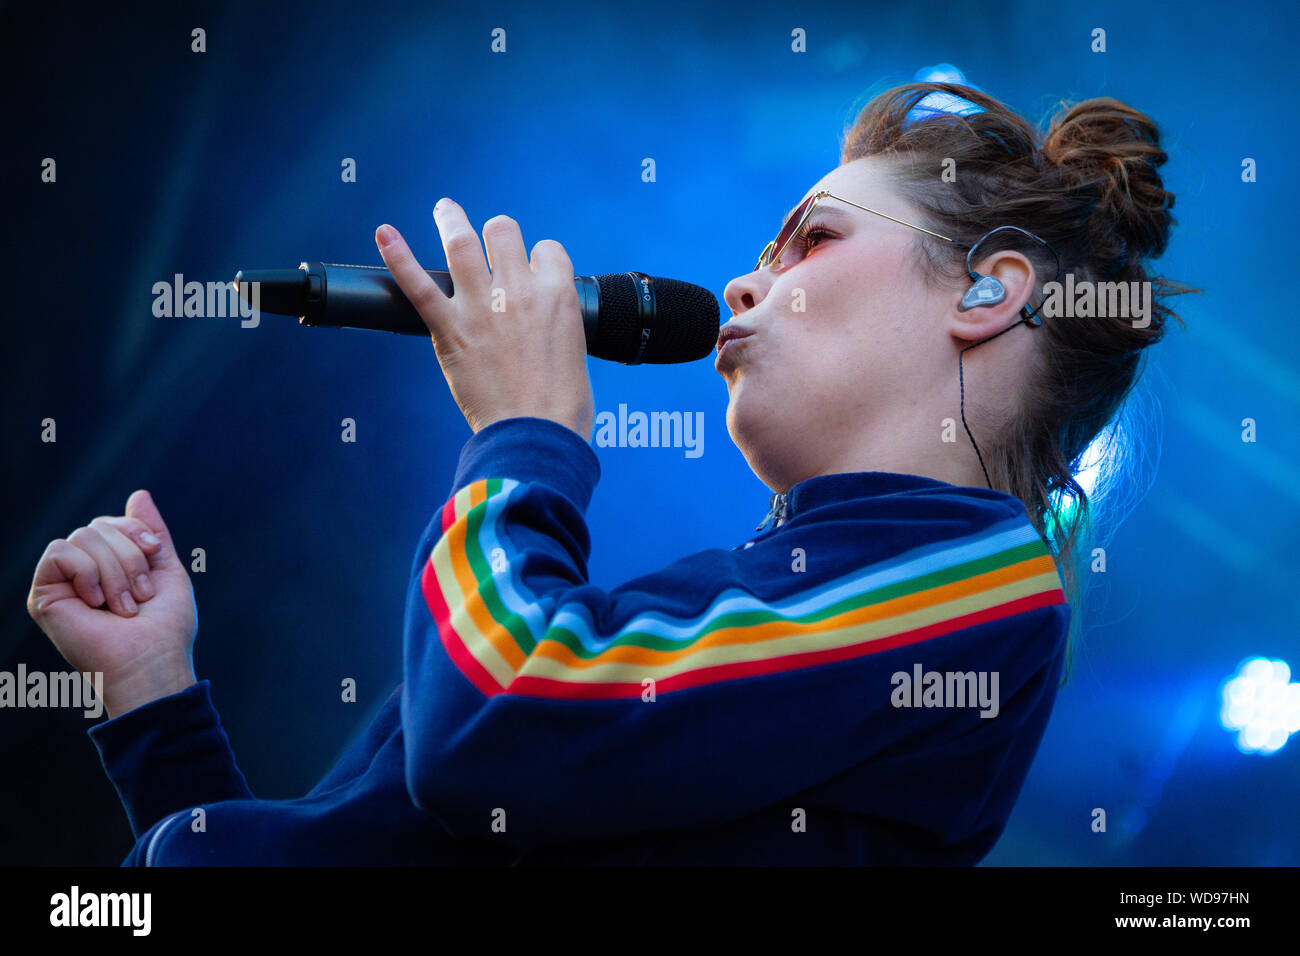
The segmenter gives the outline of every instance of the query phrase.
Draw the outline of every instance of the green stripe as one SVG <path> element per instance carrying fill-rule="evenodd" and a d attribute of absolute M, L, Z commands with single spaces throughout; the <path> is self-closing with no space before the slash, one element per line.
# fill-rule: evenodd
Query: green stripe
<path fill-rule="evenodd" d="M 524 656 L 530 655 L 535 647 L 535 641 L 524 619 L 510 611 L 504 604 L 493 579 L 490 563 L 483 552 L 479 536 L 482 525 L 493 498 L 501 492 L 502 479 L 487 479 L 487 496 L 483 502 L 470 508 L 465 517 L 467 522 L 465 552 L 480 595 L 491 617 L 506 629 Z"/>

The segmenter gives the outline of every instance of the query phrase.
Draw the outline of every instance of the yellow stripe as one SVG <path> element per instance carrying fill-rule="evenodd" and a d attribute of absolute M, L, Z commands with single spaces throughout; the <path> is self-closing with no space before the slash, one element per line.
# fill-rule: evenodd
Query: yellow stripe
<path fill-rule="evenodd" d="M 449 610 L 451 623 L 470 654 L 504 687 L 511 681 L 526 659 L 509 634 L 492 619 L 478 590 L 478 582 L 471 569 L 465 550 L 468 511 L 486 501 L 486 482 L 481 480 L 471 484 L 457 493 L 454 500 L 456 521 L 440 539 L 430 557 L 436 581 Z"/>
<path fill-rule="evenodd" d="M 526 656 L 508 630 L 492 616 L 484 601 L 478 580 L 472 569 L 465 545 L 467 518 L 461 517 L 456 521 L 459 532 L 454 553 L 460 557 L 455 563 L 457 580 L 461 587 L 466 612 L 473 620 L 478 635 L 489 644 L 511 669 L 512 675 L 523 665 Z M 475 507 L 486 501 L 486 480 L 474 484 L 474 495 L 468 507 Z M 491 555 L 486 553 L 485 558 L 490 564 Z"/>

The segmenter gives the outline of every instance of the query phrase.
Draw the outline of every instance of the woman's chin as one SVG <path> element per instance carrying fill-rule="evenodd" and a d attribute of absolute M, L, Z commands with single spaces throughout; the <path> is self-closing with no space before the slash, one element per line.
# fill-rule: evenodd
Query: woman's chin
<path fill-rule="evenodd" d="M 726 412 L 726 422 L 729 434 L 736 445 L 743 452 L 748 448 L 760 447 L 772 440 L 781 429 L 780 423 L 772 416 L 756 411 L 757 405 L 753 400 L 754 396 L 743 396 L 738 385 L 733 390 Z"/>

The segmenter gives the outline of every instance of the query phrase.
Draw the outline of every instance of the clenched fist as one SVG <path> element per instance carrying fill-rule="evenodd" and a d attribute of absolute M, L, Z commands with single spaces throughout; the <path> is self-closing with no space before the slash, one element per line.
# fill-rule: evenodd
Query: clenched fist
<path fill-rule="evenodd" d="M 195 684 L 191 652 L 197 629 L 197 614 L 192 586 L 157 507 L 146 490 L 136 490 L 127 501 L 124 516 L 98 517 L 66 538 L 51 541 L 37 565 L 27 603 L 29 613 L 74 670 L 104 673 L 104 706 L 110 718 Z"/>

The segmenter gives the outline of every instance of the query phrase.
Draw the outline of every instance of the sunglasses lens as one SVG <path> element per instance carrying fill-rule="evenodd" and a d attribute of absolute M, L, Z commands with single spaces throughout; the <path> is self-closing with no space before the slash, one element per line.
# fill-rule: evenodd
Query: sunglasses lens
<path fill-rule="evenodd" d="M 768 246 L 760 263 L 760 267 L 771 264 L 772 258 L 783 252 L 811 206 L 816 200 L 816 195 L 808 197 L 796 207 L 785 221 L 776 239 Z"/>

